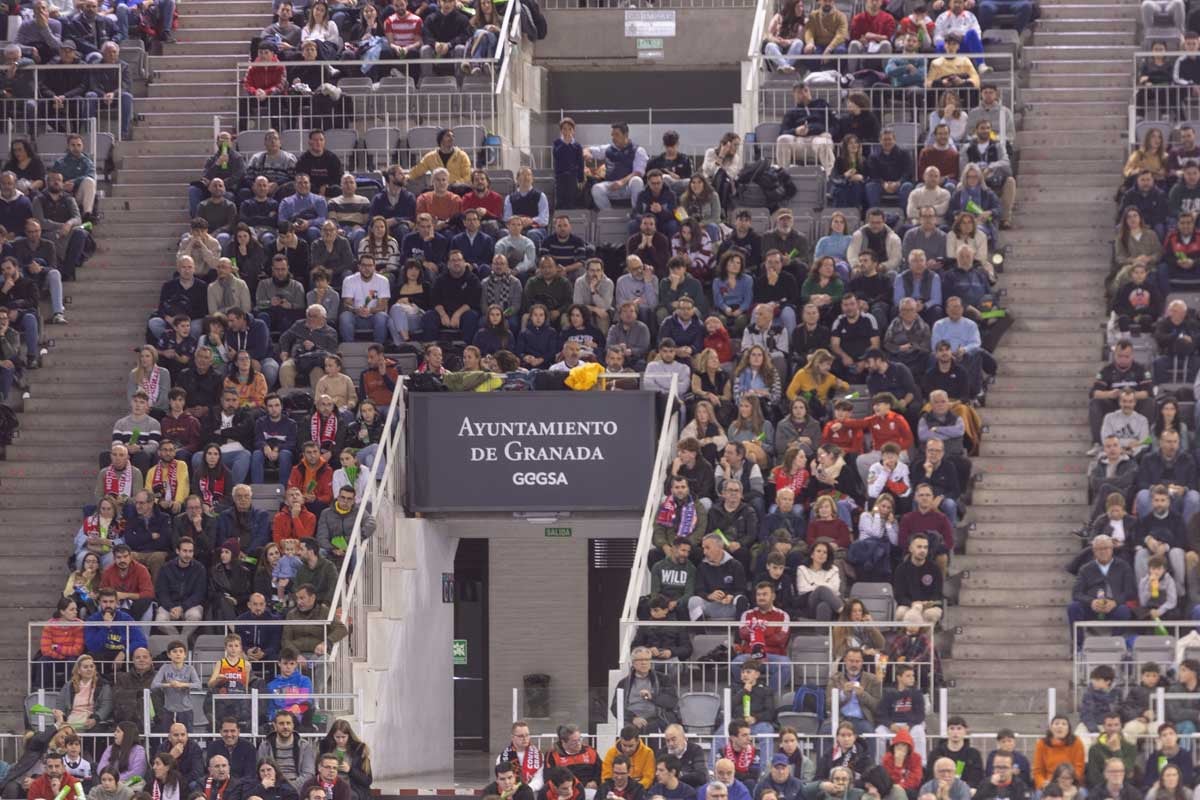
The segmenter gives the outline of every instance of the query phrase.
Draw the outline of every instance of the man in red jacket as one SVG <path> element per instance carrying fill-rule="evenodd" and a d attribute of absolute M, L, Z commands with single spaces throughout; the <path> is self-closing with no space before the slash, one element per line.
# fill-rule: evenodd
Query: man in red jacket
<path fill-rule="evenodd" d="M 48 751 L 43 758 L 44 773 L 33 780 L 28 789 L 27 800 L 53 800 L 64 786 L 78 787 L 78 792 L 82 795 L 82 787 L 74 776 L 67 773 L 63 761 L 63 753 L 55 751 Z"/>
<path fill-rule="evenodd" d="M 871 438 L 871 449 L 858 457 L 855 462 L 864 486 L 868 483 L 868 472 L 870 467 L 881 460 L 881 448 L 891 441 L 901 449 L 901 460 L 908 464 L 908 450 L 914 446 L 914 439 L 911 428 L 904 416 L 892 410 L 897 404 L 895 396 L 888 392 L 881 392 L 872 398 L 874 415 L 865 419 Z"/>
<path fill-rule="evenodd" d="M 102 571 L 100 589 L 115 589 L 120 607 L 138 621 L 144 617 L 155 597 L 154 585 L 147 567 L 134 559 L 129 545 L 122 543 L 115 546 L 113 552 L 113 562 Z"/>
<path fill-rule="evenodd" d="M 254 64 L 246 72 L 243 82 L 244 97 L 240 100 L 243 118 L 251 118 L 259 116 L 261 111 L 266 111 L 267 117 L 278 117 L 281 111 L 279 95 L 283 94 L 287 88 L 285 68 L 279 64 L 278 56 L 273 45 L 269 43 L 260 44 Z"/>
<path fill-rule="evenodd" d="M 764 581 L 755 586 L 755 607 L 743 613 L 740 621 L 739 636 L 740 642 L 737 649 L 742 653 L 732 661 L 735 666 L 751 659 L 768 662 L 768 664 L 784 663 L 788 661 L 787 653 L 790 617 L 787 612 L 775 607 L 775 590 L 771 584 Z M 778 692 L 781 684 L 781 667 L 767 666 L 768 685 Z"/>

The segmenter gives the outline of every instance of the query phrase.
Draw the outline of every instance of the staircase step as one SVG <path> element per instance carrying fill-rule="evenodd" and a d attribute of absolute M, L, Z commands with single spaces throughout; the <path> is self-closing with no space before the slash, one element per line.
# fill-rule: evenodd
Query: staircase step
<path fill-rule="evenodd" d="M 1065 604 L 1061 606 L 1051 605 L 1022 608 L 1018 617 L 1011 608 L 1001 607 L 992 608 L 976 606 L 968 607 L 960 605 L 951 609 L 955 624 L 966 627 L 970 625 L 1009 625 L 1017 617 L 1022 624 L 1036 625 L 1040 626 L 1045 625 L 1061 624 L 1065 635 L 1067 624 L 1066 608 Z"/>
<path fill-rule="evenodd" d="M 963 677 L 980 678 L 984 679 L 1007 677 L 1010 681 L 1015 673 L 1022 676 L 1021 686 L 1044 686 L 1043 681 L 1049 682 L 1066 679 L 1070 681 L 1072 664 L 1069 658 L 1064 662 L 1052 660 L 1032 660 L 1020 666 L 1020 672 L 1014 672 L 1014 665 L 990 660 L 975 660 L 956 657 L 946 664 L 946 677 L 952 679 Z M 1064 644 L 1058 655 L 1059 659 L 1068 654 Z"/>
<path fill-rule="evenodd" d="M 1010 490 L 1035 485 L 1047 490 L 1078 490 L 1087 488 L 1087 478 L 1083 471 L 1076 474 L 1070 472 L 1062 473 L 1053 473 L 1046 471 L 1025 472 L 1021 473 L 1015 472 L 1006 473 L 997 471 L 983 474 L 982 478 L 976 485 L 976 492 L 982 489 L 993 490 Z"/>
<path fill-rule="evenodd" d="M 1095 27 L 1095 22 L 1080 26 L 1075 30 L 1052 30 L 1040 25 L 1033 37 L 1032 45 L 1040 46 L 1069 46 L 1103 44 L 1135 46 L 1136 44 L 1132 39 L 1133 32 L 1127 28 L 1112 27 L 1124 24 L 1129 25 L 1126 19 L 1101 20 L 1101 25 L 1106 25 L 1109 29 Z M 1114 32 L 1119 33 L 1127 33 L 1126 37 L 1114 36 Z"/>
<path fill-rule="evenodd" d="M 1001 663 L 1034 659 L 1051 659 L 1061 657 L 1065 648 L 1063 642 L 1040 644 L 1023 643 L 1019 648 L 1007 647 L 996 647 L 992 644 L 959 643 L 956 639 L 954 650 L 955 659 L 984 659 Z"/>
<path fill-rule="evenodd" d="M 971 606 L 982 606 L 986 607 L 1007 606 L 1022 608 L 1027 605 L 1031 606 L 1062 605 L 1064 609 L 1070 601 L 1071 593 L 1071 586 L 1060 578 L 1056 582 L 1034 587 L 1021 587 L 1018 593 L 1008 586 L 989 589 L 982 589 L 964 584 L 960 593 L 959 605 L 964 607 Z M 1062 654 L 1067 655 L 1067 647 L 1064 642 Z"/>
<path fill-rule="evenodd" d="M 1019 501 L 1025 505 L 1080 506 L 1078 491 L 1050 490 L 1033 490 L 989 489 L 981 488 L 974 491 L 972 507 L 986 505 L 999 506 L 1015 504 Z"/>
<path fill-rule="evenodd" d="M 968 555 L 978 555 L 988 559 L 998 557 L 1010 557 L 1028 560 L 1037 557 L 1059 557 L 1070 558 L 1079 550 L 1078 546 L 1070 543 L 1053 540 L 1035 539 L 1029 540 L 996 538 L 988 540 L 980 540 L 976 538 L 976 532 L 972 532 L 971 537 L 966 546 Z"/>

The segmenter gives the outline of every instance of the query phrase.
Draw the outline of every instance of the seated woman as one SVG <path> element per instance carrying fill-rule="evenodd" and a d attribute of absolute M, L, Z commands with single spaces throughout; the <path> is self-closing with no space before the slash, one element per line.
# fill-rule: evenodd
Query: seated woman
<path fill-rule="evenodd" d="M 816 259 L 815 267 L 809 274 L 801 288 L 802 303 L 814 305 L 818 309 L 820 323 L 830 327 L 840 313 L 841 299 L 846 290 L 843 281 L 837 274 L 833 256 L 824 255 Z"/>
<path fill-rule="evenodd" d="M 822 419 L 828 416 L 827 407 L 835 394 L 849 391 L 849 384 L 834 375 L 831 370 L 834 360 L 832 353 L 822 348 L 811 353 L 806 364 L 793 377 L 787 388 L 787 395 L 790 400 L 800 397 L 807 401 L 809 409 L 815 411 L 822 410 Z"/>
<path fill-rule="evenodd" d="M 847 252 L 853 237 L 853 232 L 849 230 L 849 224 L 845 215 L 841 211 L 836 211 L 831 214 L 829 222 L 829 232 L 820 238 L 815 245 L 813 254 L 814 264 L 822 257 L 828 256 L 834 259 L 839 273 L 845 280 L 849 280 L 849 271 L 846 265 Z"/>
<path fill-rule="evenodd" d="M 112 686 L 98 675 L 95 660 L 89 655 L 84 654 L 77 658 L 69 682 L 60 690 L 54 710 L 55 724 L 61 726 L 64 722 L 85 731 L 91 731 L 111 721 L 113 705 Z"/>
<path fill-rule="evenodd" d="M 266 380 L 262 372 L 256 369 L 250 354 L 243 350 L 237 353 L 233 366 L 224 381 L 224 388 L 237 391 L 239 408 L 245 408 L 264 409 L 268 389 Z"/>
<path fill-rule="evenodd" d="M 238 223 L 234 229 L 234 235 L 223 248 L 222 253 L 223 257 L 228 258 L 236 265 L 238 275 L 247 285 L 251 297 L 255 297 L 260 280 L 267 279 L 270 271 L 268 254 L 263 245 L 259 242 L 251 228 L 245 223 Z"/>
<path fill-rule="evenodd" d="M 759 413 L 769 417 L 775 416 L 775 410 L 782 396 L 782 380 L 772 361 L 763 347 L 755 344 L 743 353 L 734 371 L 733 380 L 733 394 L 735 402 L 740 404 L 743 399 L 750 397 L 756 398 L 759 406 Z M 770 442 L 763 442 L 769 453 L 774 454 L 774 433 L 772 429 Z M 742 419 L 746 416 L 739 407 L 737 416 Z"/>
<path fill-rule="evenodd" d="M 118 724 L 114 731 L 112 743 L 106 748 L 97 765 L 97 771 L 102 773 L 107 769 L 115 770 L 121 783 L 127 783 L 135 777 L 144 780 L 148 769 L 146 749 L 140 744 L 140 735 L 136 723 L 125 721 Z"/>
<path fill-rule="evenodd" d="M 83 557 L 90 552 L 100 557 L 101 569 L 106 567 L 113 562 L 112 547 L 122 538 L 124 521 L 120 513 L 120 506 L 116 496 L 106 495 L 100 499 L 92 513 L 85 516 L 74 540 L 75 554 L 73 562 L 77 567 L 81 566 Z"/>
<path fill-rule="evenodd" d="M 772 423 L 764 417 L 761 408 L 761 398 L 754 395 L 746 395 L 737 402 L 737 416 L 727 429 L 728 442 L 739 442 L 744 443 L 747 457 L 758 464 L 761 470 L 766 471 L 774 457 L 774 429 Z M 761 515 L 766 508 L 755 508 Z"/>
<path fill-rule="evenodd" d="M 820 537 L 811 544 L 807 564 L 801 564 L 796 571 L 796 587 L 797 607 L 808 618 L 820 621 L 830 621 L 836 619 L 843 609 L 843 602 L 841 598 L 842 584 L 840 569 L 834 561 L 834 547 L 829 540 Z M 821 506 L 829 506 L 832 501 Z"/>
<path fill-rule="evenodd" d="M 989 276 L 989 280 L 994 283 L 996 279 L 994 269 L 988 256 L 988 239 L 977 223 L 975 215 L 966 211 L 961 211 L 953 217 L 953 223 L 946 237 L 946 252 L 951 258 L 958 252 L 958 248 L 965 244 L 973 248 L 975 260 L 985 269 Z"/>
<path fill-rule="evenodd" d="M 977 164 L 968 164 L 963 171 L 961 181 L 952 194 L 947 214 L 947 219 L 954 219 L 962 212 L 967 211 L 975 216 L 977 227 L 985 236 L 989 242 L 995 242 L 996 221 L 1001 213 L 1001 200 L 985 183 L 982 172 Z M 947 249 L 948 256 L 953 252 Z"/>
<path fill-rule="evenodd" d="M 1167 188 L 1167 166 L 1168 156 L 1166 144 L 1162 131 L 1158 128 L 1150 128 L 1146 133 L 1140 146 L 1134 149 L 1128 157 L 1122 171 L 1123 179 L 1121 187 L 1122 192 L 1133 186 L 1139 173 L 1146 169 L 1152 173 L 1156 186 L 1163 191 Z"/>
<path fill-rule="evenodd" d="M 725 430 L 718 419 L 711 401 L 707 399 L 697 401 L 692 412 L 692 418 L 680 433 L 680 440 L 695 438 L 700 445 L 701 453 L 710 466 L 716 466 L 728 440 Z"/>
<path fill-rule="evenodd" d="M 687 270 L 689 275 L 704 283 L 710 282 L 713 277 L 711 262 L 714 250 L 712 239 L 709 234 L 697 219 L 689 217 L 681 224 L 679 232 L 672 237 L 671 243 L 672 255 L 686 258 L 688 263 Z"/>
<path fill-rule="evenodd" d="M 1172 87 L 1174 80 L 1173 72 L 1174 62 L 1166 57 L 1167 47 L 1163 41 L 1155 41 L 1151 46 L 1151 57 L 1138 60 L 1137 95 L 1137 112 L 1139 117 L 1150 119 L 1162 119 L 1169 116 L 1173 96 L 1177 90 Z"/>
<path fill-rule="evenodd" d="M 407 341 L 415 334 L 419 333 L 421 318 L 428 311 L 433 309 L 431 294 L 431 284 L 421 261 L 416 259 L 409 259 L 404 264 L 396 291 L 396 302 L 389 311 L 393 333 L 393 343 L 399 344 L 403 341 Z"/>
<path fill-rule="evenodd" d="M 210 515 L 220 513 L 232 504 L 233 480 L 229 469 L 224 465 L 222 452 L 217 444 L 208 444 L 204 449 L 197 469 L 191 473 L 191 493 L 200 497 L 203 507 L 204 513 Z"/>
<path fill-rule="evenodd" d="M 1115 273 L 1110 275 L 1109 288 L 1113 289 L 1126 281 L 1135 264 L 1140 264 L 1148 270 L 1154 270 L 1158 264 L 1162 253 L 1162 246 L 1158 236 L 1153 230 L 1144 224 L 1140 211 L 1135 206 L 1128 206 L 1122 213 L 1121 220 L 1115 240 Z"/>
<path fill-rule="evenodd" d="M 559 341 L 560 350 L 564 348 L 568 341 L 573 341 L 580 346 L 580 357 L 586 361 L 604 362 L 605 337 L 593 323 L 591 313 L 587 306 L 580 304 L 574 304 L 568 308 L 565 317 L 565 322 Z"/>
<path fill-rule="evenodd" d="M 270 758 L 260 758 L 257 765 L 255 777 L 246 779 L 246 797 L 257 797 L 263 800 L 298 800 L 298 789 L 288 782 L 274 760 Z"/>
<path fill-rule="evenodd" d="M 355 421 L 348 427 L 347 442 L 357 449 L 356 458 L 359 464 L 370 470 L 374 462 L 375 455 L 382 437 L 385 419 L 373 402 L 368 399 L 363 399 L 359 404 L 358 412 Z"/>
<path fill-rule="evenodd" d="M 746 273 L 745 260 L 741 250 L 732 249 L 725 252 L 721 257 L 717 277 L 712 283 L 713 309 L 730 333 L 731 337 L 740 337 L 749 320 L 749 314 L 753 301 L 753 281 Z"/>
<path fill-rule="evenodd" d="M 84 627 L 79 612 L 79 605 L 72 597 L 64 596 L 59 599 L 54 613 L 42 630 L 36 664 L 32 665 L 32 686 L 37 687 L 54 688 L 66 682 L 69 670 L 67 666 L 84 652 Z"/>
<path fill-rule="evenodd" d="M 354 794 L 354 800 L 372 800 L 371 786 L 373 782 L 370 747 L 355 734 L 349 722 L 343 719 L 337 719 L 332 725 L 329 732 L 322 740 L 318 749 L 322 753 L 332 753 L 339 758 L 338 777 L 349 782 Z"/>
<path fill-rule="evenodd" d="M 11 141 L 9 159 L 4 163 L 3 171 L 13 172 L 17 179 L 17 190 L 34 197 L 45 187 L 45 164 L 38 156 L 33 144 L 29 139 L 18 138 Z M 190 216 L 195 216 L 194 208 Z"/>
<path fill-rule="evenodd" d="M 75 599 L 82 610 L 80 615 L 87 616 L 94 612 L 98 598 L 101 567 L 100 558 L 95 552 L 85 552 L 78 568 L 69 575 L 62 596 Z"/>
<path fill-rule="evenodd" d="M 796 73 L 796 57 L 803 55 L 805 45 L 803 34 L 805 18 L 803 0 L 787 0 L 773 16 L 769 22 L 763 46 L 769 64 L 777 71 L 783 74 Z"/>
<path fill-rule="evenodd" d="M 705 228 L 711 241 L 715 243 L 721 239 L 723 214 L 721 200 L 713 188 L 707 177 L 700 173 L 695 173 L 688 180 L 687 187 L 680 197 L 677 207 L 686 212 L 688 219 L 694 219 Z"/>
<path fill-rule="evenodd" d="M 858 137 L 853 134 L 848 134 L 843 138 L 831 177 L 831 195 L 834 206 L 856 208 L 861 212 L 865 210 L 866 202 L 866 181 L 865 172 L 867 156 Z M 845 230 L 845 220 L 842 216 L 843 230 Z M 841 254 L 842 259 L 845 255 L 844 249 Z"/>
<path fill-rule="evenodd" d="M 159 354 L 157 349 L 151 345 L 143 345 L 138 349 L 137 364 L 129 373 L 126 385 L 127 402 L 132 400 L 134 392 L 140 389 L 148 395 L 151 416 L 160 420 L 168 410 L 168 397 L 171 387 L 170 373 L 166 368 L 159 366 Z"/>
<path fill-rule="evenodd" d="M 208 614 L 209 618 L 217 620 L 235 620 L 238 614 L 244 611 L 251 592 L 252 577 L 246 564 L 242 561 L 240 542 L 235 538 L 230 538 L 220 545 L 216 559 L 210 569 L 209 581 Z"/>
<path fill-rule="evenodd" d="M 849 528 L 852 511 L 860 506 L 865 495 L 857 470 L 847 465 L 842 449 L 835 444 L 823 444 L 818 448 L 816 456 L 809 465 L 813 478 L 809 485 L 809 497 L 814 499 L 812 520 L 817 519 L 816 501 L 823 497 L 830 497 L 836 504 L 836 514 L 848 529 L 843 533 L 839 528 L 835 539 L 830 530 L 818 527 L 818 533 L 813 534 L 811 519 L 809 532 L 814 541 L 817 535 L 826 535 L 835 540 L 849 542 Z M 826 514 L 825 521 L 830 522 Z"/>
<path fill-rule="evenodd" d="M 790 400 L 789 413 L 777 424 L 775 434 L 775 453 L 785 453 L 794 447 L 799 449 L 805 459 L 805 466 L 814 454 L 821 438 L 821 428 L 819 423 L 808 414 L 808 403 L 803 397 L 797 396 Z"/>
<path fill-rule="evenodd" d="M 129 786 L 122 782 L 119 770 L 112 766 L 105 766 L 97 771 L 98 783 L 88 792 L 87 800 L 132 800 L 133 792 Z M 142 778 L 142 773 L 131 777 Z"/>

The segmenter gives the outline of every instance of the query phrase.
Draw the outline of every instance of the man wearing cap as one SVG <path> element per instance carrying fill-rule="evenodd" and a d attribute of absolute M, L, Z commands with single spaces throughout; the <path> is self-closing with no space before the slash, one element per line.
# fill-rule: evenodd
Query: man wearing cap
<path fill-rule="evenodd" d="M 450 190 L 461 196 L 471 191 L 471 159 L 465 151 L 455 145 L 455 137 L 453 131 L 444 127 L 438 131 L 436 137 L 437 147 L 424 155 L 408 174 L 409 180 L 414 180 L 439 168 L 444 168 L 449 172 Z"/>
<path fill-rule="evenodd" d="M 781 752 L 773 756 L 770 763 L 770 770 L 767 776 L 758 782 L 755 788 L 755 799 L 759 800 L 765 790 L 773 790 L 780 800 L 797 800 L 803 788 L 802 782 L 792 774 L 792 767 L 789 756 Z"/>

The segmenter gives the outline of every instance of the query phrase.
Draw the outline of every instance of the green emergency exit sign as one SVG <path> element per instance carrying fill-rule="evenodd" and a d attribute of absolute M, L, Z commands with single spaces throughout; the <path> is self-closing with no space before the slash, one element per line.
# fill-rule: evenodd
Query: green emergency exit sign
<path fill-rule="evenodd" d="M 453 666 L 465 666 L 468 662 L 468 647 L 467 640 L 463 639 L 454 639 L 452 647 Z"/>
<path fill-rule="evenodd" d="M 572 527 L 545 527 L 545 538 L 570 538 L 572 535 Z"/>
<path fill-rule="evenodd" d="M 664 46 L 664 38 L 637 38 L 636 43 L 637 50 L 661 50 Z"/>

